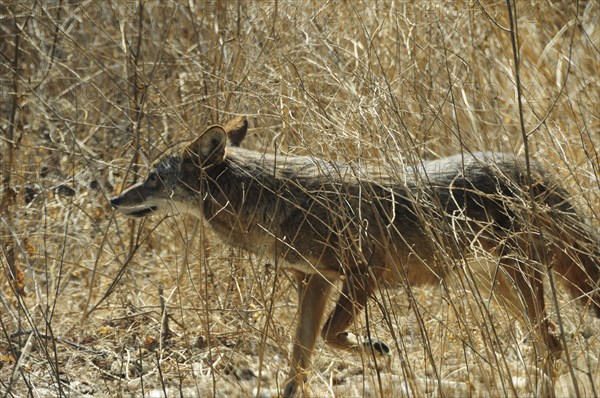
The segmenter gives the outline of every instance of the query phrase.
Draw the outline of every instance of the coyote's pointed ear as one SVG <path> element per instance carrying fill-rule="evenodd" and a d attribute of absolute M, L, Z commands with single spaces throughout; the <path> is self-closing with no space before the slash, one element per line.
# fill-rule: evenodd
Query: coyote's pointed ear
<path fill-rule="evenodd" d="M 247 133 L 248 123 L 246 118 L 242 116 L 238 116 L 225 124 L 224 127 L 230 142 L 234 146 L 239 146 L 244 139 Z"/>
<path fill-rule="evenodd" d="M 198 159 L 202 166 L 220 163 L 224 158 L 227 135 L 222 126 L 213 126 L 208 128 L 205 132 L 191 142 L 186 148 L 188 153 L 193 157 Z"/>

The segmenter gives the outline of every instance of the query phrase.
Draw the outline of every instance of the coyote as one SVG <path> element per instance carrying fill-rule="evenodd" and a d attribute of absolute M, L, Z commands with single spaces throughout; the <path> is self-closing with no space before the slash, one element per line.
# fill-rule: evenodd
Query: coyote
<path fill-rule="evenodd" d="M 564 277 L 573 296 L 584 299 L 600 317 L 600 296 L 598 292 L 600 253 L 598 237 L 576 212 L 564 190 L 551 181 L 541 167 L 532 161 L 528 172 L 523 160 L 509 154 L 492 152 L 464 154 L 422 163 L 414 167 L 396 167 L 393 173 L 376 167 L 330 161 L 314 157 L 266 154 L 239 147 L 247 133 L 247 119 L 239 117 L 222 126 L 215 125 L 193 140 L 176 145 L 154 162 L 145 180 L 129 188 L 109 201 L 114 208 L 130 217 L 143 217 L 156 212 L 189 213 L 204 219 L 224 241 L 254 253 L 266 251 L 282 261 L 298 282 L 299 318 L 290 363 L 291 368 L 283 395 L 290 396 L 303 387 L 319 331 L 326 344 L 340 349 L 357 350 L 366 346 L 381 353 L 390 351 L 385 343 L 357 337 L 346 331 L 375 289 L 384 286 L 438 283 L 452 267 L 451 261 L 460 262 L 475 250 L 484 249 L 495 256 L 503 282 L 493 290 L 500 295 L 518 293 L 524 315 L 536 329 L 545 346 L 552 351 L 561 350 L 560 341 L 550 330 L 544 307 L 543 276 L 550 268 Z M 333 286 L 341 281 L 342 289 L 334 309 L 321 329 L 326 305 Z"/>

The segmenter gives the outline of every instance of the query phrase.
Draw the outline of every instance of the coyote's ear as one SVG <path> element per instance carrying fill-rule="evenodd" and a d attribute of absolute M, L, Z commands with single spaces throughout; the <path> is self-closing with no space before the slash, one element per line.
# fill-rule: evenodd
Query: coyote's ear
<path fill-rule="evenodd" d="M 227 133 L 231 145 L 235 146 L 239 146 L 244 139 L 247 133 L 248 123 L 246 118 L 242 116 L 239 116 L 227 122 L 224 126 L 224 129 Z"/>
<path fill-rule="evenodd" d="M 199 160 L 202 166 L 220 163 L 224 158 L 227 135 L 224 129 L 220 126 L 213 126 L 208 128 L 205 132 L 191 142 L 186 148 L 188 153 Z"/>

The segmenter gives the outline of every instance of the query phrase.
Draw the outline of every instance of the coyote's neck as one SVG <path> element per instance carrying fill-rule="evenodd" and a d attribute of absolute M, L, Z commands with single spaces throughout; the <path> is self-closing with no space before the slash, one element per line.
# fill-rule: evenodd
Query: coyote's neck
<path fill-rule="evenodd" d="M 311 167 L 310 160 L 306 158 L 292 158 L 291 164 L 283 162 L 279 165 L 274 155 L 266 155 L 240 148 L 228 148 L 228 153 L 223 163 L 208 172 L 205 182 L 204 216 L 213 229 L 227 242 L 254 252 L 261 251 L 272 242 L 286 239 L 282 234 L 282 227 L 291 213 L 302 201 L 306 194 L 302 188 L 306 184 L 298 182 L 298 178 L 302 178 L 302 168 Z M 290 175 L 293 168 L 297 174 L 295 179 Z"/>

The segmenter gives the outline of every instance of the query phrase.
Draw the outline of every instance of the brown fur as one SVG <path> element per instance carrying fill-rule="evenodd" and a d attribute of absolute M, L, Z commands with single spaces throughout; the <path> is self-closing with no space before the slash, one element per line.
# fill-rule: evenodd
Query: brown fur
<path fill-rule="evenodd" d="M 476 246 L 497 255 L 505 282 L 497 293 L 507 296 L 519 291 L 526 316 L 539 331 L 542 340 L 550 350 L 559 350 L 560 343 L 549 331 L 544 306 L 542 277 L 549 266 L 565 278 L 573 295 L 590 301 L 600 316 L 597 287 L 600 277 L 598 239 L 569 203 L 566 192 L 554 184 L 537 164 L 533 163 L 530 177 L 526 175 L 522 162 L 511 155 L 499 153 L 464 154 L 405 168 L 396 167 L 394 175 L 378 169 L 338 163 L 316 158 L 265 154 L 239 147 L 246 134 L 247 122 L 239 117 L 223 127 L 213 125 L 192 142 L 181 144 L 161 157 L 153 166 L 146 181 L 132 187 L 110 201 L 113 206 L 128 215 L 142 217 L 154 211 L 189 212 L 205 219 L 223 240 L 256 253 L 265 251 L 282 259 L 298 281 L 299 301 L 299 319 L 291 360 L 290 377 L 283 396 L 291 396 L 303 383 L 319 332 L 327 344 L 340 349 L 359 349 L 362 344 L 346 331 L 375 288 L 382 285 L 437 283 L 448 272 L 447 260 L 461 262 Z M 343 286 L 335 308 L 322 327 L 326 303 L 334 284 L 341 279 Z M 366 341 L 376 350 L 387 351 L 385 344 Z"/>

